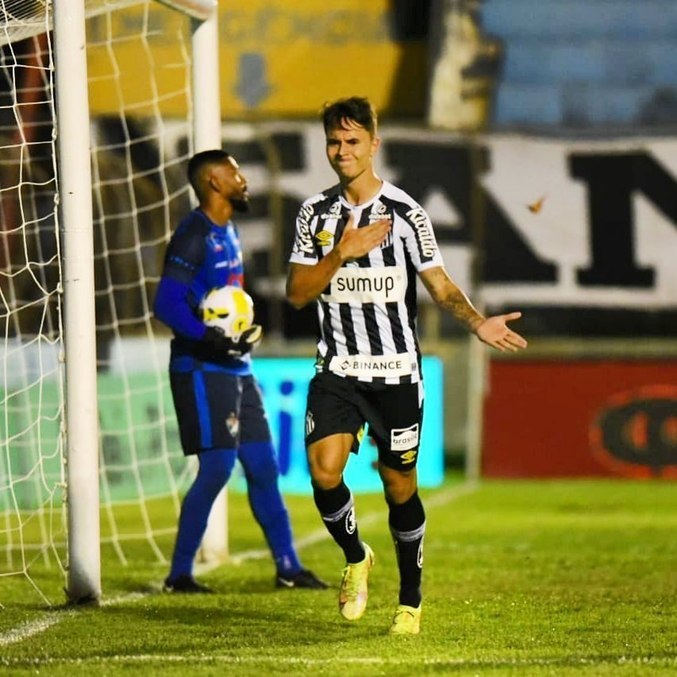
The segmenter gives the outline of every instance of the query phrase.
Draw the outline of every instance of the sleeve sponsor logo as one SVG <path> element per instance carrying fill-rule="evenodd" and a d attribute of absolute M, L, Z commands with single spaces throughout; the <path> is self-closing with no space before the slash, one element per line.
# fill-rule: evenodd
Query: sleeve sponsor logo
<path fill-rule="evenodd" d="M 321 295 L 321 301 L 331 303 L 387 303 L 404 301 L 406 289 L 406 271 L 397 265 L 377 268 L 343 267 L 333 277 L 330 286 L 330 293 Z"/>
<path fill-rule="evenodd" d="M 312 205 L 307 204 L 302 206 L 297 217 L 296 230 L 296 236 L 293 248 L 293 254 L 314 256 L 315 252 L 312 238 L 311 227 L 311 222 L 314 215 L 314 210 Z"/>
<path fill-rule="evenodd" d="M 423 258 L 428 259 L 434 258 L 437 248 L 430 221 L 422 207 L 417 207 L 409 210 L 406 214 L 414 227 Z"/>

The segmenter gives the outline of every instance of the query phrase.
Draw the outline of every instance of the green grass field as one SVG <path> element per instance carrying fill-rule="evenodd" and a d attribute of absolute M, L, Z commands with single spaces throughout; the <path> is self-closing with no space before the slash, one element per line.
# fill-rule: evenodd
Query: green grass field
<path fill-rule="evenodd" d="M 377 564 L 371 575 L 368 614 L 352 625 L 338 616 L 336 598 L 342 563 L 338 548 L 325 537 L 310 497 L 287 498 L 304 564 L 333 583 L 330 591 L 275 590 L 271 560 L 261 554 L 264 544 L 242 495 L 230 494 L 232 553 L 251 552 L 238 564 L 223 565 L 200 576 L 219 593 L 211 596 L 173 596 L 158 592 L 166 567 L 149 563 L 146 547 L 132 552 L 126 568 L 104 549 L 104 600 L 101 608 L 45 609 L 20 578 L 5 579 L 0 585 L 0 671 L 4 674 L 71 674 L 254 675 L 278 674 L 385 675 L 451 674 L 456 675 L 677 675 L 677 487 L 674 483 L 617 481 L 484 482 L 475 488 L 451 477 L 443 488 L 422 492 L 428 516 L 425 556 L 423 625 L 420 637 L 392 638 L 386 633 L 396 602 L 396 566 L 382 499 L 378 494 L 356 496 L 361 533 L 376 551 Z M 50 573 L 54 582 L 42 585 L 61 586 L 57 570 Z"/>

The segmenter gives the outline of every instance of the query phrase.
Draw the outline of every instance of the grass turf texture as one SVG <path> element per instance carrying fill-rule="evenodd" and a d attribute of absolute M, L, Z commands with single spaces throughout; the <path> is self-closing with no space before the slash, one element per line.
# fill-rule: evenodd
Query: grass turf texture
<path fill-rule="evenodd" d="M 427 511 L 422 634 L 417 637 L 388 637 L 387 630 L 397 602 L 396 564 L 381 495 L 357 495 L 356 500 L 361 533 L 376 551 L 377 564 L 371 574 L 369 607 L 363 619 L 350 625 L 338 615 L 336 596 L 343 561 L 336 546 L 324 536 L 301 551 L 304 564 L 332 583 L 330 591 L 275 590 L 272 563 L 267 556 L 221 566 L 199 578 L 219 592 L 210 596 L 182 596 L 157 593 L 167 567 L 152 563 L 146 545 L 126 546 L 130 563 L 124 568 L 104 549 L 103 571 L 104 605 L 100 608 L 46 610 L 17 578 L 0 579 L 0 668 L 3 674 L 71 674 L 254 675 L 270 674 L 393 675 L 441 674 L 498 676 L 503 675 L 665 675 L 677 673 L 677 491 L 675 483 L 618 481 L 484 482 L 475 488 L 463 487 L 451 477 L 442 489 L 422 492 Z M 231 552 L 265 548 L 242 495 L 230 494 Z M 288 497 L 297 540 L 322 529 L 310 497 Z M 171 537 L 162 542 L 169 555 Z M 60 579 L 54 568 L 48 578 Z M 29 637 L 27 628 L 40 629 Z"/>

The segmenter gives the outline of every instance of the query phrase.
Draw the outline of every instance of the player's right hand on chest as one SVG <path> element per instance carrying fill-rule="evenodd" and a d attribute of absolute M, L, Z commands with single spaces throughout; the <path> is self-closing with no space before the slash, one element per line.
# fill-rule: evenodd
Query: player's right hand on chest
<path fill-rule="evenodd" d="M 351 261 L 361 257 L 380 245 L 385 239 L 391 229 L 392 224 L 389 218 L 383 219 L 362 227 L 358 228 L 354 220 L 354 216 L 351 212 L 337 247 L 340 256 L 343 261 Z"/>

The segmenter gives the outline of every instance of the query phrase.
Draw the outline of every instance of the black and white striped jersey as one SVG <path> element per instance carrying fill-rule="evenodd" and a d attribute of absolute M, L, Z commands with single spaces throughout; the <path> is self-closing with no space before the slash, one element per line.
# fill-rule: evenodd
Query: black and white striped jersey
<path fill-rule="evenodd" d="M 321 334 L 318 346 L 318 370 L 329 370 L 341 376 L 355 378 L 361 381 L 388 384 L 420 382 L 420 353 L 416 332 L 416 273 L 443 264 L 430 220 L 424 209 L 402 190 L 387 182 L 383 182 L 380 192 L 368 202 L 356 206 L 349 204 L 342 196 L 338 185 L 304 201 L 297 218 L 295 240 L 290 259 L 291 263 L 313 265 L 329 253 L 339 240 L 351 211 L 358 228 L 388 217 L 392 222 L 392 228 L 382 245 L 360 259 L 344 264 L 336 273 L 317 301 Z"/>

